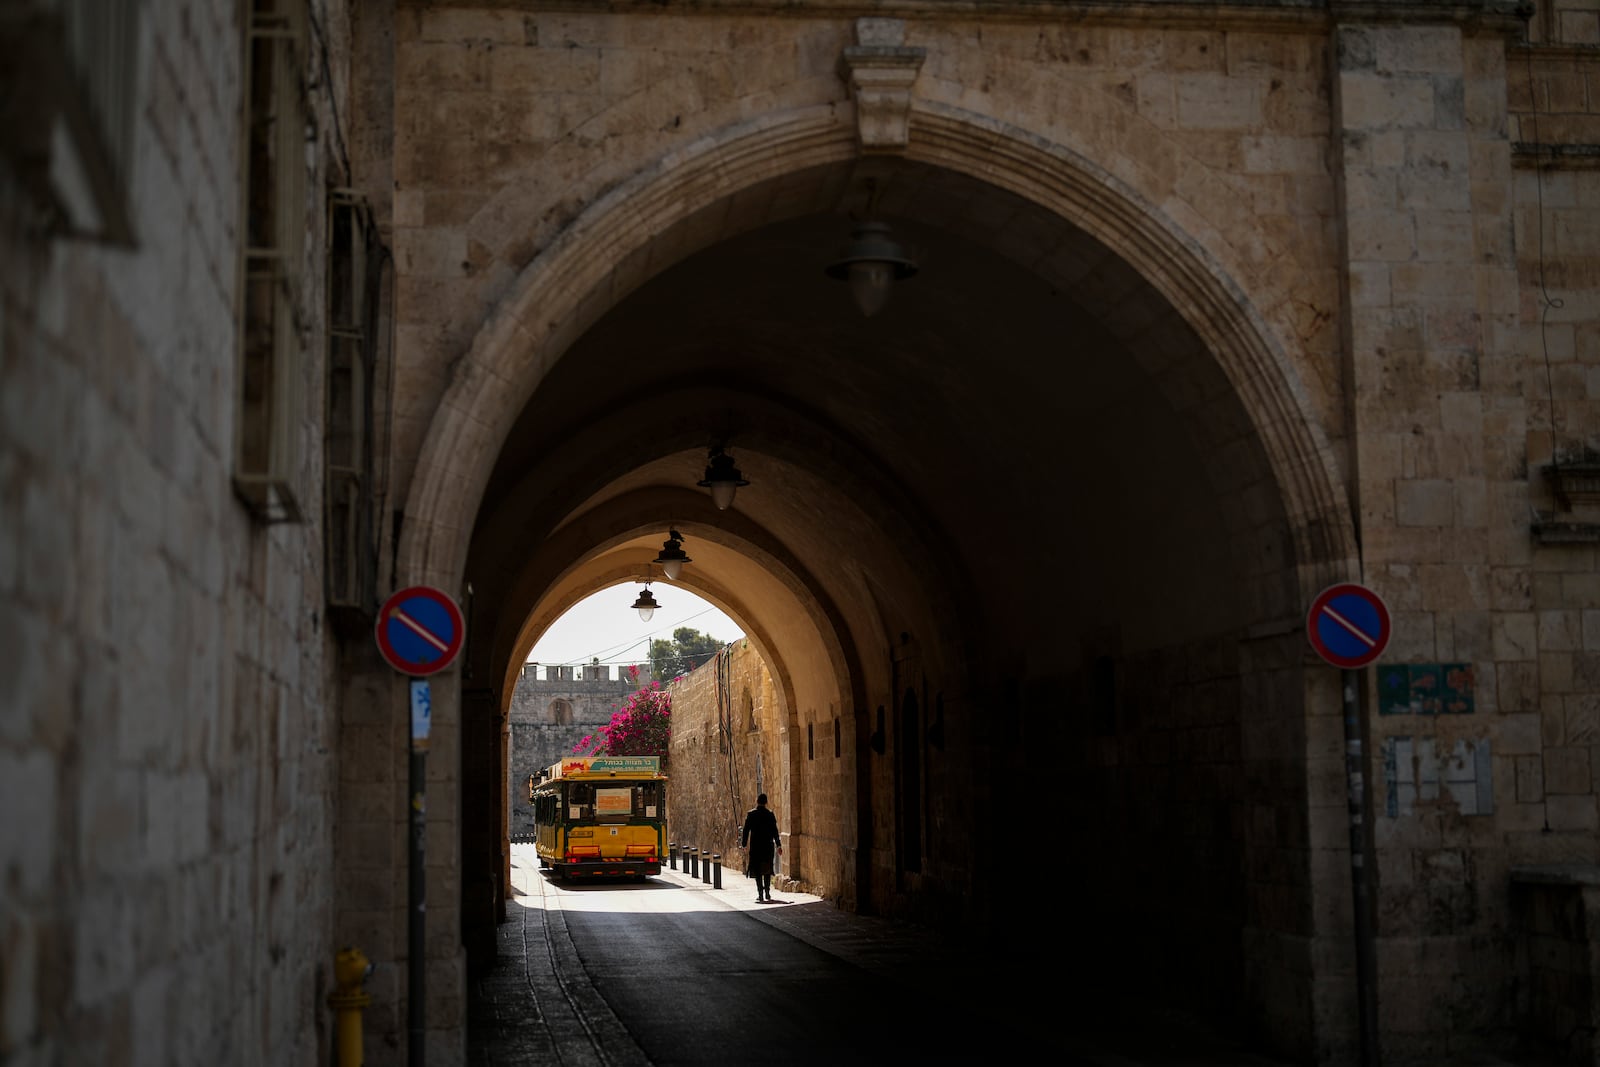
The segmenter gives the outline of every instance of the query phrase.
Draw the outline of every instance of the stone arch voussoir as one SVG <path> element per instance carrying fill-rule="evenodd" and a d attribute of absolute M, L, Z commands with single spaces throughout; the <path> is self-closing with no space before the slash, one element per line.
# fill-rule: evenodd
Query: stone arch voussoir
<path fill-rule="evenodd" d="M 598 199 L 527 267 L 461 359 L 425 438 L 409 497 L 397 564 L 403 581 L 426 581 L 452 588 L 464 572 L 472 519 L 501 442 L 553 359 L 642 277 L 618 274 L 652 269 L 649 245 L 671 226 L 760 182 L 847 160 L 858 151 L 849 114 L 824 106 L 766 116 L 664 155 Z M 1106 169 L 1026 130 L 955 108 L 924 104 L 914 109 L 908 159 L 963 173 L 1033 202 L 1113 248 L 1179 311 L 1208 346 L 1249 414 L 1271 464 L 1295 539 L 1304 598 L 1329 581 L 1355 575 L 1354 526 L 1337 475 L 1338 465 L 1276 339 L 1243 292 L 1206 252 L 1205 242 L 1219 235 L 1183 232 Z"/>
<path fill-rule="evenodd" d="M 1117 253 L 1167 299 L 1204 342 L 1239 397 L 1269 458 L 1295 542 L 1301 591 L 1305 602 L 1331 581 L 1358 576 L 1354 529 L 1332 447 L 1317 422 L 1306 414 L 1312 409 L 1275 335 L 1247 295 L 1206 250 L 1207 242 L 1223 243 L 1223 234 L 1188 232 L 1172 224 L 1112 172 L 1068 149 L 1021 129 L 956 108 L 932 105 L 917 109 L 908 156 L 913 160 L 971 175 L 1041 206 L 1086 232 Z"/>

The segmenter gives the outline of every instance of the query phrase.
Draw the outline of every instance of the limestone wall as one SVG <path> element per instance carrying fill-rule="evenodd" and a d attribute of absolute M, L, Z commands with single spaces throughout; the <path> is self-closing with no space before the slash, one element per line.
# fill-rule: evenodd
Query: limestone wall
<path fill-rule="evenodd" d="M 854 19 L 819 16 L 777 20 L 730 5 L 694 13 L 523 11 L 466 5 L 399 12 L 396 39 L 397 109 L 411 117 L 395 141 L 394 238 L 402 275 L 401 351 L 418 373 L 396 393 L 398 419 L 425 425 L 440 395 L 437 386 L 496 305 L 517 298 L 522 271 L 557 240 L 607 193 L 687 147 L 730 141 L 763 122 L 839 105 L 846 90 L 838 73 L 839 54 L 855 42 Z M 1320 425 L 1336 441 L 1342 438 L 1336 318 L 1340 292 L 1332 233 L 1334 187 L 1326 165 L 1329 106 L 1326 35 L 1320 20 L 1295 32 L 1263 32 L 1255 22 L 1227 29 L 1181 23 L 1050 24 L 948 14 L 907 20 L 905 45 L 927 51 L 915 94 L 925 122 L 958 115 L 1004 124 L 1100 168 L 1129 198 L 1196 242 L 1263 315 Z M 396 442 L 396 484 L 407 486 L 421 442 L 410 435 Z M 531 369 L 488 418 L 510 420 L 538 372 Z M 682 237 L 683 251 L 722 236 L 707 218 Z M 631 287 L 638 264 L 624 258 L 618 279 L 602 285 Z M 551 324 L 541 320 L 524 340 L 543 345 Z M 561 344 L 583 326 L 563 321 Z"/>
<path fill-rule="evenodd" d="M 1166 605 L 1127 608 L 1128 651 L 1046 648 L 1014 673 L 984 664 L 962 679 L 860 627 L 873 688 L 784 706 L 782 693 L 839 693 L 820 661 L 777 684 L 743 643 L 676 685 L 669 812 L 674 840 L 720 850 L 737 870 L 737 820 L 765 789 L 788 836 L 785 876 L 849 903 L 864 870 L 878 910 L 947 918 L 1000 910 L 976 874 L 982 819 L 1015 803 L 1015 771 L 1061 773 L 1102 873 L 1080 896 L 1153 912 L 1164 904 L 1156 877 L 1182 867 L 1206 878 L 1142 938 L 1178 932 L 1193 958 L 1223 958 L 1271 1043 L 1325 1063 L 1350 1059 L 1354 1002 L 1338 678 L 1305 651 L 1293 593 L 1347 567 L 1387 597 L 1396 628 L 1383 668 L 1365 675 L 1383 1035 L 1390 1058 L 1444 1062 L 1505 1031 L 1519 980 L 1508 896 L 1514 867 L 1592 858 L 1600 831 L 1600 498 L 1560 473 L 1600 457 L 1600 124 L 1594 0 L 1544 0 L 1523 31 L 1506 6 L 1395 3 L 1347 7 L 1331 29 L 1327 4 L 1149 5 L 1117 19 L 925 3 L 904 20 L 904 43 L 924 53 L 909 111 L 908 159 L 931 169 L 967 167 L 979 135 L 996 147 L 981 176 L 1123 249 L 1202 339 L 1249 418 L 1277 482 L 1229 487 L 1245 579 L 1239 619 L 1205 617 L 1172 638 Z M 311 5 L 303 72 L 311 103 L 296 314 L 300 523 L 263 523 L 234 495 L 244 79 L 238 3 L 142 4 L 128 196 L 137 240 L 128 249 L 49 236 L 11 158 L 0 169 L 0 794 L 0 1042 L 5 1062 L 327 1063 L 332 951 L 355 943 L 373 959 L 370 1062 L 404 1058 L 407 788 L 403 685 L 364 638 L 336 647 L 324 621 L 324 190 L 345 184 L 373 190 L 393 249 L 393 410 L 385 409 L 385 574 L 458 580 L 477 498 L 510 423 L 565 345 L 652 269 L 782 213 L 781 197 L 727 211 L 737 188 L 836 166 L 858 134 L 839 64 L 858 27 L 837 5 L 636 5 L 372 3 L 354 20 L 333 0 Z M 461 851 L 460 706 L 494 720 L 497 695 L 444 676 L 428 777 L 430 1060 L 457 1063 L 463 1049 L 462 877 Z M 513 827 L 526 774 L 581 737 L 517 690 L 507 788 Z M 748 170 L 691 164 L 793 119 L 807 136 Z M 690 174 L 673 195 L 704 213 L 681 218 L 654 201 L 603 211 L 655 174 Z M 598 725 L 627 689 L 572 684 L 572 728 Z M 1027 264 L 1045 255 L 1012 233 L 995 250 Z M 1111 324 L 1142 312 L 1112 295 L 1095 310 Z M 1219 479 L 1259 468 L 1218 455 L 1204 468 Z M 1192 259 L 1150 256 L 1152 233 Z M 1214 393 L 1166 399 L 1206 412 Z M 1110 663 L 1110 698 L 1092 673 Z"/>
<path fill-rule="evenodd" d="M 324 99 L 312 102 L 319 132 L 304 152 L 309 199 L 285 205 L 306 220 L 308 259 L 299 264 L 303 408 L 292 430 L 303 448 L 293 478 L 307 521 L 268 525 L 248 514 L 231 488 L 241 380 L 236 365 L 240 235 L 241 4 L 142 4 L 132 79 L 131 171 L 123 177 L 136 239 L 130 248 L 49 236 L 16 184 L 13 158 L 0 166 L 0 765 L 0 1062 L 326 1064 L 329 1058 L 337 778 L 335 678 L 339 666 L 323 618 L 321 479 L 324 185 L 337 182 L 336 130 Z M 27 96 L 30 115 L 48 114 L 48 99 Z"/>
<path fill-rule="evenodd" d="M 1262 549 L 1244 632 L 1191 632 L 1184 646 L 1153 630 L 1167 609 L 1136 612 L 1123 622 L 1136 648 L 1117 667 L 1163 683 L 1137 695 L 1149 718 L 1084 761 L 1114 760 L 1116 788 L 1147 789 L 1213 813 L 1206 826 L 1154 825 L 1163 848 L 1227 868 L 1197 941 L 1221 940 L 1242 907 L 1252 945 L 1247 984 L 1271 1006 L 1282 1040 L 1319 1059 L 1349 1055 L 1354 1008 L 1339 681 L 1289 635 L 1301 624 L 1279 566 L 1294 566 L 1301 599 L 1344 567 L 1374 585 L 1395 611 L 1394 672 L 1369 680 L 1382 972 L 1394 993 L 1382 1025 L 1396 1055 L 1446 1058 L 1499 1025 L 1492 1006 L 1449 1033 L 1436 1022 L 1460 1007 L 1505 1004 L 1513 983 L 1505 906 L 1508 864 L 1593 847 L 1597 827 L 1592 540 L 1555 545 L 1543 523 L 1592 523 L 1593 513 L 1557 501 L 1541 468 L 1593 450 L 1593 169 L 1546 169 L 1538 160 L 1593 152 L 1593 4 L 1555 0 L 1537 7 L 1530 53 L 1509 5 L 1482 5 L 1484 18 L 1460 19 L 1431 4 L 1351 7 L 1331 32 L 1324 12 L 1225 9 L 1226 18 L 993 19 L 923 6 L 905 20 L 905 45 L 925 50 L 910 106 L 908 156 L 921 163 L 960 165 L 941 134 L 966 121 L 1004 145 L 1038 144 L 1098 179 L 1055 198 L 1068 165 L 992 175 L 1115 241 L 1130 215 L 1194 249 L 1260 332 L 1261 363 L 1229 362 L 1225 370 L 1274 456 L 1277 485 L 1242 487 L 1229 506 L 1241 530 L 1259 518 L 1258 489 L 1289 510 L 1296 543 Z M 855 27 L 824 12 L 780 20 L 712 4 L 641 14 L 451 7 L 408 12 L 396 34 L 403 107 L 434 100 L 396 143 L 396 239 L 421 300 L 404 342 L 419 385 L 399 398 L 409 420 L 429 420 L 446 370 L 495 384 L 474 425 L 505 426 L 543 371 L 525 351 L 559 352 L 608 298 L 568 294 L 525 273 L 546 254 L 588 239 L 607 195 L 769 122 L 846 107 L 837 68 Z M 885 743 L 845 735 L 840 766 L 869 776 L 873 807 L 856 811 L 845 779 L 802 783 L 789 822 L 856 827 L 886 908 L 928 899 L 928 883 L 959 883 L 961 831 L 918 872 L 897 871 L 894 740 L 904 686 L 855 708 L 784 708 L 787 767 L 806 777 L 837 716 Z M 749 773 L 714 715 L 673 742 L 697 801 L 683 832 L 719 836 Z M 718 211 L 685 222 L 672 249 L 624 242 L 679 221 L 663 211 L 619 232 L 616 264 L 560 281 L 598 295 L 625 291 L 654 263 L 731 234 Z M 1051 663 L 990 693 L 917 688 L 925 715 L 943 694 L 971 737 L 1050 703 Z M 1153 259 L 1144 268 L 1198 330 L 1214 313 Z M 1408 701 L 1432 684 L 1469 699 L 1447 717 Z M 711 204 L 733 177 L 709 167 L 703 183 L 678 191 L 690 204 Z M 1278 457 L 1283 424 L 1306 430 L 1305 466 Z M 839 842 L 826 862 L 849 873 L 858 842 Z M 1104 835 L 1160 821 L 1135 806 Z M 1001 804 L 999 778 L 973 784 L 978 804 Z M 422 442 L 404 440 L 396 464 L 405 479 Z M 955 762 L 930 756 L 928 774 L 955 783 Z M 1174 772 L 1163 751 L 1174 744 L 1197 766 Z M 442 458 L 466 473 L 485 460 L 463 451 Z M 1328 477 L 1333 503 L 1296 493 Z M 1042 252 L 1021 243 L 1001 251 L 1037 263 Z M 1284 382 L 1282 394 L 1257 394 L 1262 379 Z M 822 146 L 794 167 L 829 161 Z M 1251 793 L 1231 792 L 1243 767 Z M 489 151 L 439 152 L 455 142 Z"/>
<path fill-rule="evenodd" d="M 837 895 L 838 883 L 828 884 L 810 867 L 808 844 L 794 832 L 795 815 L 783 766 L 792 739 L 780 715 L 769 675 L 759 655 L 743 640 L 732 644 L 706 664 L 671 682 L 672 720 L 668 814 L 670 839 L 683 847 L 707 849 L 722 855 L 725 868 L 742 872 L 745 852 L 737 846 L 739 828 L 759 793 L 766 792 L 785 840 L 784 877 L 822 895 Z"/>
<path fill-rule="evenodd" d="M 528 666 L 524 668 L 513 693 L 509 719 L 508 792 L 509 832 L 513 835 L 531 830 L 532 815 L 527 792 L 527 779 L 572 753 L 576 743 L 610 721 L 612 714 L 640 684 L 627 678 L 625 668 L 605 666 Z"/>
<path fill-rule="evenodd" d="M 1360 27 L 1341 33 L 1338 92 L 1345 135 L 1341 172 L 1352 283 L 1350 314 L 1366 579 L 1385 596 L 1395 619 L 1395 641 L 1377 669 L 1371 729 L 1380 973 L 1424 976 L 1426 981 L 1387 980 L 1382 1023 L 1390 1055 L 1427 1058 L 1459 1053 L 1431 1021 L 1462 1000 L 1505 1004 L 1519 980 L 1509 953 L 1509 867 L 1592 853 L 1600 816 L 1596 803 L 1595 657 L 1600 628 L 1584 620 L 1599 591 L 1590 543 L 1558 543 L 1547 521 L 1594 520 L 1586 504 L 1571 511 L 1554 501 L 1544 467 L 1583 458 L 1597 444 L 1594 399 L 1573 385 L 1595 360 L 1597 230 L 1578 218 L 1600 193 L 1594 170 L 1572 171 L 1564 153 L 1533 147 L 1546 136 L 1566 146 L 1591 137 L 1593 105 L 1566 92 L 1577 57 L 1460 36 L 1444 28 Z"/>

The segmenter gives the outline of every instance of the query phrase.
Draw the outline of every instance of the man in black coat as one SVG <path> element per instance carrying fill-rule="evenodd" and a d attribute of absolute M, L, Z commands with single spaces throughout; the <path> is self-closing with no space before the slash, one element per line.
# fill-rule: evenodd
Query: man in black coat
<path fill-rule="evenodd" d="M 771 902 L 770 887 L 774 864 L 774 852 L 781 856 L 782 850 L 776 817 L 767 806 L 767 795 L 761 792 L 757 799 L 757 806 L 748 812 L 741 829 L 739 843 L 742 848 L 748 845 L 746 875 L 755 879 L 758 893 L 757 902 Z"/>

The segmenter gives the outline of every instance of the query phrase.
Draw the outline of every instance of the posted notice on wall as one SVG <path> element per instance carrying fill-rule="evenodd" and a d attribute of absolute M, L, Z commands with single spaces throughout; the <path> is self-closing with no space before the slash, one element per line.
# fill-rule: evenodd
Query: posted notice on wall
<path fill-rule="evenodd" d="M 431 724 L 431 693 L 428 681 L 424 679 L 413 679 L 410 684 L 411 732 L 412 748 L 423 749 L 427 748 Z"/>

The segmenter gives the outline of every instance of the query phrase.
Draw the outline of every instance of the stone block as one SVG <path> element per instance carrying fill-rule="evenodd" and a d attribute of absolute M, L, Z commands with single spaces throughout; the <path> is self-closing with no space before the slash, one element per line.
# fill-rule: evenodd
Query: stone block
<path fill-rule="evenodd" d="M 1537 755 L 1542 751 L 1541 716 L 1535 712 L 1524 712 L 1516 714 L 1503 714 L 1498 721 L 1497 729 L 1496 752 L 1501 755 Z"/>
<path fill-rule="evenodd" d="M 1600 692 L 1600 653 L 1585 651 L 1573 654 L 1573 688 L 1578 691 Z"/>
<path fill-rule="evenodd" d="M 1346 72 L 1339 77 L 1340 112 L 1346 131 L 1429 128 L 1435 123 L 1435 89 L 1432 79 L 1423 77 L 1393 78 L 1369 74 Z"/>
<path fill-rule="evenodd" d="M 1436 307 L 1470 313 L 1474 292 L 1470 286 L 1462 286 L 1458 265 L 1472 254 L 1472 230 L 1464 214 L 1433 211 L 1416 211 L 1411 218 L 1411 248 L 1414 261 L 1396 265 L 1390 269 L 1389 279 L 1397 300 L 1403 306 L 1414 306 L 1429 309 Z M 1429 353 L 1435 352 L 1429 343 Z"/>
<path fill-rule="evenodd" d="M 394 811 L 395 793 L 392 782 L 370 781 L 344 782 L 339 791 L 339 807 L 341 819 L 376 825 L 386 823 Z"/>
<path fill-rule="evenodd" d="M 1574 651 L 1582 648 L 1582 617 L 1577 610 L 1548 610 L 1538 612 L 1538 639 L 1540 651 Z"/>
<path fill-rule="evenodd" d="M 1457 75 L 1438 75 L 1433 78 L 1434 102 L 1434 125 L 1442 130 L 1463 130 L 1467 124 L 1467 95 L 1464 80 Z"/>
<path fill-rule="evenodd" d="M 1592 746 L 1600 745 L 1600 694 L 1590 692 L 1564 696 L 1563 700 L 1565 719 L 1564 738 L 1568 744 Z"/>
<path fill-rule="evenodd" d="M 428 85 L 434 93 L 480 91 L 489 88 L 491 79 L 490 66 L 492 59 L 504 64 L 506 52 L 468 46 L 454 41 L 413 41 L 399 43 L 396 52 L 395 65 L 397 81 L 407 85 Z"/>
<path fill-rule="evenodd" d="M 10 817 L 0 821 L 0 856 L 3 860 L 6 881 L 24 896 L 31 896 L 45 892 L 52 876 L 57 858 L 57 814 L 65 798 L 59 796 L 63 785 L 58 779 L 57 765 L 50 753 L 36 749 L 30 753 L 0 750 L 0 809 L 10 813 Z"/>
<path fill-rule="evenodd" d="M 600 89 L 601 53 L 598 49 L 573 47 L 541 47 L 532 49 L 498 50 L 490 55 L 485 66 L 487 73 L 487 87 L 500 94 L 578 94 L 596 92 Z"/>
<path fill-rule="evenodd" d="M 1549 694 L 1570 692 L 1573 687 L 1573 657 L 1571 653 L 1552 652 L 1541 654 L 1538 659 L 1540 681 L 1543 692 Z"/>
<path fill-rule="evenodd" d="M 1450 481 L 1422 479 L 1402 479 L 1395 484 L 1396 522 L 1401 526 L 1440 527 L 1452 525 L 1454 518 L 1454 485 Z"/>
<path fill-rule="evenodd" d="M 1600 652 L 1600 608 L 1585 608 L 1580 613 L 1581 648 L 1586 651 Z M 1600 603 L 1600 587 L 1591 588 L 1591 582 L 1574 580 L 1575 575 L 1563 582 L 1563 593 L 1569 605 L 1576 606 Z"/>
<path fill-rule="evenodd" d="M 1452 564 L 1448 565 L 1427 565 L 1416 568 L 1417 582 L 1421 589 L 1421 606 L 1424 610 L 1438 612 L 1473 611 L 1486 608 L 1488 603 L 1488 573 L 1485 567 L 1473 565 Z"/>
<path fill-rule="evenodd" d="M 396 262 L 413 278 L 459 277 L 463 274 L 462 265 L 467 259 L 466 237 L 460 231 L 405 228 L 396 231 L 394 237 Z"/>
<path fill-rule="evenodd" d="M 1600 800 L 1593 794 L 1583 795 L 1547 795 L 1545 802 L 1550 830 L 1559 832 L 1567 831 L 1591 834 L 1600 827 Z"/>
<path fill-rule="evenodd" d="M 1463 44 L 1460 29 L 1448 26 L 1399 26 L 1372 33 L 1373 66 L 1380 72 L 1405 73 L 1455 73 L 1464 70 Z"/>
<path fill-rule="evenodd" d="M 420 14 L 415 40 L 444 45 L 477 44 L 521 45 L 539 42 L 529 40 L 530 35 L 536 36 L 535 29 L 528 21 L 514 12 L 470 11 L 425 11 Z"/>
<path fill-rule="evenodd" d="M 1496 614 L 1494 621 L 1494 638 L 1495 658 L 1502 661 L 1523 662 L 1535 660 L 1538 648 L 1537 633 L 1537 616 L 1531 612 L 1502 612 Z M 1507 702 L 1502 692 L 1502 708 L 1510 708 L 1518 706 Z M 1502 682 L 1511 681 L 1502 674 Z M 1533 685 L 1536 690 L 1536 678 Z"/>
<path fill-rule="evenodd" d="M 20 513 L 22 527 L 26 532 L 18 557 L 17 585 L 23 602 L 33 605 L 52 623 L 62 623 L 76 598 L 77 575 L 70 554 L 62 549 L 76 542 L 75 524 L 77 512 L 74 506 L 70 479 L 47 480 L 41 477 L 23 479 Z M 160 503 L 160 491 L 158 483 L 154 489 L 154 501 Z"/>
<path fill-rule="evenodd" d="M 1408 263 L 1416 256 L 1415 218 L 1406 212 L 1374 210 L 1350 217 L 1346 224 L 1346 237 L 1351 263 Z M 1373 180 L 1369 179 L 1363 185 L 1370 186 Z"/>
<path fill-rule="evenodd" d="M 1451 612 L 1436 621 L 1436 641 L 1441 660 L 1471 662 L 1490 659 L 1492 655 L 1492 616 L 1487 612 L 1468 612 Z M 1480 678 L 1480 685 L 1492 692 L 1493 678 Z M 1480 699 L 1477 710 L 1482 711 L 1494 710 L 1492 706 L 1486 707 Z"/>
<path fill-rule="evenodd" d="M 79 1007 L 102 1001 L 128 987 L 133 977 L 136 959 L 133 938 L 136 901 L 129 893 L 107 893 L 81 894 L 76 902 L 71 931 L 72 987 L 70 993 L 70 1002 Z"/>
<path fill-rule="evenodd" d="M 1593 795 L 1593 782 L 1590 775 L 1590 755 L 1587 746 L 1566 745 L 1548 748 L 1544 754 L 1544 781 L 1547 795 Z"/>
<path fill-rule="evenodd" d="M 1262 117 L 1261 83 L 1257 79 L 1233 78 L 1218 74 L 1187 74 L 1174 77 L 1178 121 L 1186 128 L 1209 130 L 1254 130 L 1260 128 Z"/>
<path fill-rule="evenodd" d="M 338 944 L 356 946 L 377 965 L 373 978 L 369 980 L 367 991 L 377 996 L 387 983 L 381 963 L 403 957 L 407 936 L 406 927 L 407 907 L 403 887 L 399 894 L 401 898 L 392 909 L 377 907 L 374 902 L 358 899 L 345 901 L 340 913 Z"/>
<path fill-rule="evenodd" d="M 370 869 L 392 871 L 404 864 L 405 854 L 400 840 L 401 828 L 396 822 L 388 820 L 381 823 L 357 823 L 341 819 L 336 832 L 341 863 L 355 870 Z"/>
<path fill-rule="evenodd" d="M 1269 136 L 1244 137 L 1241 142 L 1243 170 L 1249 173 L 1274 174 L 1301 173 L 1314 174 L 1319 173 L 1325 168 L 1326 143 L 1322 138 Z"/>
<path fill-rule="evenodd" d="M 1543 572 L 1530 575 L 1530 582 L 1533 595 L 1533 607 L 1546 610 L 1562 606 L 1563 602 L 1563 587 L 1564 575 L 1557 572 Z"/>

